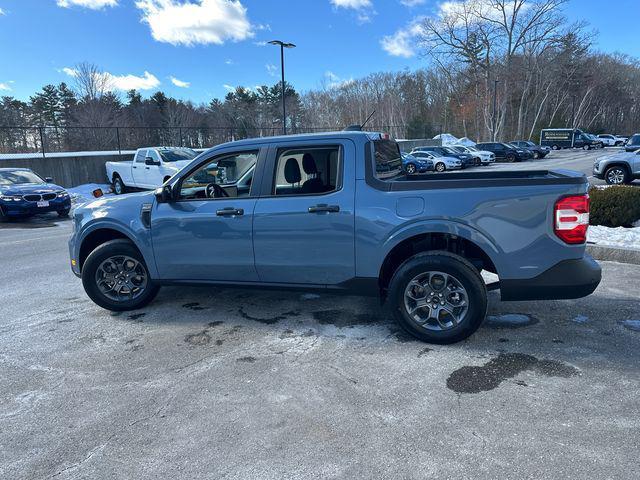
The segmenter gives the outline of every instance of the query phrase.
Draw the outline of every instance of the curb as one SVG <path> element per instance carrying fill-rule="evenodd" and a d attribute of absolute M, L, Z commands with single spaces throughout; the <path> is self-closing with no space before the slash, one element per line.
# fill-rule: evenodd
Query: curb
<path fill-rule="evenodd" d="M 639 265 L 640 265 L 640 250 L 621 247 L 605 246 L 604 245 L 588 244 L 586 248 L 587 251 L 594 259 L 602 261 L 609 261 Z"/>

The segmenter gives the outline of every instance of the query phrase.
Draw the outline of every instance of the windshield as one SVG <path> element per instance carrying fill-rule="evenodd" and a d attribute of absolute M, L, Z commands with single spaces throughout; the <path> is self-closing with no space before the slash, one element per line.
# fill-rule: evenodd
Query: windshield
<path fill-rule="evenodd" d="M 512 145 L 504 143 L 500 144 L 502 145 L 509 149 L 514 149 L 516 148 Z"/>
<path fill-rule="evenodd" d="M 477 152 L 480 151 L 476 148 L 472 146 L 467 146 L 469 147 L 464 147 L 468 150 L 473 152 Z"/>
<path fill-rule="evenodd" d="M 629 142 L 629 144 L 633 145 L 637 145 L 640 144 L 640 134 L 636 134 L 635 136 L 634 134 Z"/>
<path fill-rule="evenodd" d="M 186 161 L 191 160 L 197 156 L 196 152 L 190 149 L 185 148 L 183 149 L 163 149 L 158 151 L 164 162 L 169 162 Z"/>
<path fill-rule="evenodd" d="M 393 177 L 402 173 L 402 158 L 398 144 L 392 140 L 373 140 L 374 145 L 375 159 L 376 176 L 381 179 Z"/>
<path fill-rule="evenodd" d="M 457 146 L 453 146 L 452 149 L 459 153 L 466 153 L 466 151 L 464 147 Z"/>
<path fill-rule="evenodd" d="M 454 148 L 448 147 L 442 147 L 443 151 L 450 154 L 455 154 L 459 153 L 453 149 Z"/>
<path fill-rule="evenodd" d="M 33 172 L 26 170 L 16 170 L 12 171 L 0 171 L 0 185 L 30 184 L 34 183 L 38 184 L 45 183 L 43 179 Z"/>

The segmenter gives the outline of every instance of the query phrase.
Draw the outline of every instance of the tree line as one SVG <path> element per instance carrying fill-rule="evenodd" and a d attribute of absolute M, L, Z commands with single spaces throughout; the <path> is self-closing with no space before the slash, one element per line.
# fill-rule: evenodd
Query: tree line
<path fill-rule="evenodd" d="M 299 93 L 286 83 L 287 127 L 291 133 L 341 129 L 348 125 L 361 122 L 375 111 L 369 127 L 386 130 L 397 138 L 429 138 L 443 131 L 478 141 L 524 139 L 538 139 L 541 128 L 574 127 L 595 133 L 631 134 L 640 129 L 640 66 L 638 59 L 620 54 L 605 54 L 592 48 L 597 36 L 583 24 L 570 24 L 561 12 L 566 0 L 466 0 L 452 3 L 452 9 L 422 22 L 415 43 L 428 67 L 412 71 L 374 73 L 362 78 Z M 44 140 L 47 150 L 60 150 L 132 148 L 149 144 L 180 145 L 204 147 L 232 139 L 278 134 L 282 128 L 280 83 L 251 89 L 239 86 L 222 98 L 200 105 L 170 97 L 160 90 L 146 99 L 135 89 L 119 96 L 111 87 L 108 76 L 92 63 L 82 63 L 74 69 L 74 84 L 46 85 L 26 102 L 6 95 L 0 101 L 0 152 L 38 150 Z"/>

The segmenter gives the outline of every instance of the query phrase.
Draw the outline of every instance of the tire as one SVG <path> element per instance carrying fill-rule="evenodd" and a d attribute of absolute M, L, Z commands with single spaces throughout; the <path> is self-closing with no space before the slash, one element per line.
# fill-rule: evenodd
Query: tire
<path fill-rule="evenodd" d="M 540 153 L 536 151 L 534 151 L 533 154 L 533 159 L 536 160 L 540 158 Z"/>
<path fill-rule="evenodd" d="M 513 154 L 507 154 L 507 156 L 505 158 L 506 161 L 510 163 L 513 163 L 516 159 L 515 155 Z"/>
<path fill-rule="evenodd" d="M 125 311 L 138 309 L 144 307 L 155 298 L 159 290 L 159 286 L 153 284 L 142 255 L 130 241 L 122 239 L 117 239 L 102 244 L 89 254 L 82 268 L 82 281 L 85 291 L 92 301 L 101 307 L 111 311 Z M 99 271 L 105 273 L 109 264 L 119 267 L 120 259 L 123 259 L 122 266 L 127 262 L 137 261 L 136 270 L 119 269 L 115 270 L 120 276 L 128 271 L 135 273 L 143 273 L 145 277 L 144 287 L 140 288 L 137 293 L 134 289 L 130 289 L 133 298 L 117 300 L 105 294 L 98 285 Z M 125 288 L 129 285 L 141 285 L 140 279 L 133 279 L 140 276 L 132 275 L 121 288 Z M 114 259 L 110 264 L 109 259 Z"/>
<path fill-rule="evenodd" d="M 587 145 L 585 145 L 581 148 L 586 151 L 588 150 L 591 150 L 591 146 Z"/>
<path fill-rule="evenodd" d="M 560 147 L 557 145 L 552 145 L 552 150 L 560 150 Z"/>
<path fill-rule="evenodd" d="M 123 194 L 127 192 L 127 189 L 125 185 L 119 175 L 115 174 L 113 177 L 112 185 L 112 189 L 115 195 L 118 195 Z"/>
<path fill-rule="evenodd" d="M 465 259 L 457 255 L 442 251 L 419 253 L 405 261 L 396 271 L 389 286 L 389 305 L 397 322 L 409 334 L 427 343 L 446 344 L 458 342 L 468 337 L 477 330 L 485 318 L 487 310 L 487 292 L 485 284 L 477 269 Z M 424 295 L 424 307 L 418 307 L 412 296 L 421 297 Z M 456 321 L 452 321 L 455 317 L 446 311 L 441 309 L 443 305 L 460 316 Z M 464 300 L 467 306 L 452 307 L 454 303 L 459 303 Z M 426 321 L 420 322 L 413 316 L 428 317 Z M 430 318 L 435 307 L 438 320 Z M 426 302 L 437 297 L 440 301 Z M 413 314 L 408 313 L 410 309 L 415 309 Z M 445 296 L 450 299 L 442 303 Z"/>
<path fill-rule="evenodd" d="M 435 170 L 438 172 L 442 173 L 442 172 L 446 171 L 446 165 L 442 162 L 438 162 L 435 166 Z"/>
<path fill-rule="evenodd" d="M 604 177 L 607 184 L 612 185 L 621 185 L 630 183 L 630 176 L 628 170 L 621 166 L 617 166 L 615 165 L 606 169 Z"/>
<path fill-rule="evenodd" d="M 70 212 L 70 209 L 65 209 L 67 210 L 62 210 L 57 212 L 59 217 L 64 218 L 68 217 Z"/>
<path fill-rule="evenodd" d="M 0 223 L 2 223 L 7 222 L 9 218 L 4 212 L 1 206 L 0 208 Z"/>
<path fill-rule="evenodd" d="M 482 162 L 481 158 L 477 157 L 475 157 L 475 166 L 482 166 Z"/>
<path fill-rule="evenodd" d="M 417 171 L 417 169 L 415 165 L 411 163 L 410 163 L 406 165 L 405 169 L 407 174 L 412 175 L 416 173 Z"/>
<path fill-rule="evenodd" d="M 163 185 L 171 178 L 170 176 L 166 176 L 163 180 Z"/>

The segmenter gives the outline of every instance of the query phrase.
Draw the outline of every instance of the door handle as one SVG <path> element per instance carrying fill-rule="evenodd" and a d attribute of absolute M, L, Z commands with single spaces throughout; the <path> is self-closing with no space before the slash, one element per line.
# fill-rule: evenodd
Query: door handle
<path fill-rule="evenodd" d="M 226 207 L 228 208 L 221 209 L 216 211 L 216 215 L 219 216 L 240 216 L 244 214 L 244 210 L 240 208 L 240 209 L 232 207 Z"/>
<path fill-rule="evenodd" d="M 149 170 L 151 168 L 149 167 L 145 167 L 145 169 Z"/>
<path fill-rule="evenodd" d="M 133 169 L 137 169 L 137 166 L 132 166 Z"/>
<path fill-rule="evenodd" d="M 317 204 L 319 205 L 312 206 L 308 208 L 308 212 L 311 213 L 328 212 L 335 213 L 340 211 L 340 207 L 337 205 Z"/>

